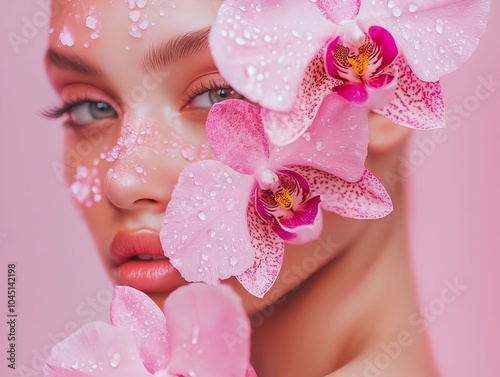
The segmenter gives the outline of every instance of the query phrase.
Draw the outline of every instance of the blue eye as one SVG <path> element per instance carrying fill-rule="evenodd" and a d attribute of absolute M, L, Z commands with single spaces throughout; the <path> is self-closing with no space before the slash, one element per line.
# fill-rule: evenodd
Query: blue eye
<path fill-rule="evenodd" d="M 67 113 L 70 114 L 71 120 L 77 123 L 88 123 L 97 120 L 105 118 L 113 118 L 117 117 L 117 113 L 109 104 L 102 102 L 96 102 L 86 101 L 74 105 L 67 109 Z"/>
<path fill-rule="evenodd" d="M 222 101 L 230 99 L 244 99 L 244 97 L 230 87 L 218 87 L 211 83 L 210 87 L 206 87 L 202 85 L 201 87 L 196 89 L 191 95 L 188 103 L 187 108 L 209 108 L 213 105 Z"/>

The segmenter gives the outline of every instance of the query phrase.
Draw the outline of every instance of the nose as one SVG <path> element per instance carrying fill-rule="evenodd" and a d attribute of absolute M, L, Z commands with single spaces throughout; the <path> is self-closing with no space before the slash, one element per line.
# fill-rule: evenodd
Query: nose
<path fill-rule="evenodd" d="M 177 181 L 177 178 L 181 168 L 176 158 L 162 156 L 153 148 L 149 146 L 137 146 L 121 153 L 106 174 L 104 181 L 104 191 L 109 201 L 119 209 L 132 211 L 145 210 L 154 213 L 163 213 L 169 201 L 173 187 Z"/>

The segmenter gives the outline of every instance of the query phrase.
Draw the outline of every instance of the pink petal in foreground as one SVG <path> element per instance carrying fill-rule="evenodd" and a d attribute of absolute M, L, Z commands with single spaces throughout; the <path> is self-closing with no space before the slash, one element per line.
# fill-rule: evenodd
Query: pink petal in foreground
<path fill-rule="evenodd" d="M 206 130 L 208 141 L 218 160 L 229 166 L 240 173 L 247 174 L 252 174 L 266 163 L 269 157 L 269 143 L 263 127 L 259 109 L 250 103 L 240 100 L 226 100 L 213 106 L 209 112 L 206 124 Z"/>
<path fill-rule="evenodd" d="M 219 161 L 200 161 L 189 165 L 181 172 L 178 182 L 174 189 L 164 217 L 160 237 L 163 249 L 172 264 L 187 281 L 202 281 L 209 284 L 216 284 L 221 280 L 243 273 L 253 262 L 254 254 L 247 228 L 246 212 L 254 181 L 253 176 L 239 174 Z"/>
<path fill-rule="evenodd" d="M 81 377 L 85 376 L 106 377 L 112 376 L 123 377 L 143 377 L 152 376 L 146 370 L 138 353 L 134 339 L 127 331 L 112 326 L 103 322 L 92 322 L 84 325 L 69 337 L 54 346 L 44 368 L 43 372 L 45 377 Z"/>
<path fill-rule="evenodd" d="M 392 102 L 376 112 L 387 117 L 395 123 L 408 127 L 422 130 L 426 129 L 443 128 L 445 125 L 445 106 L 440 84 L 439 82 L 432 83 L 421 81 L 413 72 L 402 56 L 399 56 L 395 63 L 398 69 L 398 76 L 395 97 Z"/>
<path fill-rule="evenodd" d="M 165 318 L 162 312 L 154 302 L 144 293 L 134 288 L 123 286 L 115 287 L 111 308 L 111 322 L 115 327 L 124 329 L 131 333 L 135 340 L 140 355 L 146 369 L 152 374 L 166 367 L 169 358 L 170 352 Z"/>
<path fill-rule="evenodd" d="M 331 77 L 326 74 L 323 53 L 320 51 L 312 60 L 308 66 L 303 78 L 299 86 L 296 99 L 290 111 L 278 112 L 264 108 L 261 110 L 262 118 L 266 132 L 270 140 L 274 145 L 283 146 L 291 143 L 301 136 L 313 122 L 324 98 L 337 86 L 343 84 L 343 81 Z"/>
<path fill-rule="evenodd" d="M 392 34 L 415 74 L 423 81 L 435 82 L 442 76 L 453 71 L 463 64 L 472 54 L 478 45 L 479 39 L 485 30 L 490 8 L 490 0 L 458 0 L 454 1 L 446 0 L 383 0 L 379 1 L 363 1 L 359 14 L 359 19 L 369 19 L 378 14 L 377 22 Z"/>
<path fill-rule="evenodd" d="M 302 165 L 313 166 L 346 180 L 352 182 L 358 181 L 364 172 L 364 165 L 367 154 L 368 136 L 368 109 L 350 103 L 334 93 L 330 93 L 324 100 L 313 123 L 303 135 L 293 143 L 277 150 L 272 151 L 271 158 L 272 163 L 278 166 L 289 165 Z"/>
<path fill-rule="evenodd" d="M 338 27 L 324 17 L 316 5 L 312 1 L 296 0 L 263 0 L 249 1 L 227 0 L 222 3 L 216 23 L 212 27 L 209 40 L 214 60 L 217 66 L 234 89 L 252 101 L 257 102 L 264 107 L 277 111 L 287 111 L 292 107 L 299 84 L 310 61 L 331 36 L 335 34 Z"/>
<path fill-rule="evenodd" d="M 393 209 L 391 200 L 385 189 L 375 176 L 366 170 L 359 182 L 354 183 L 350 183 L 328 173 L 309 167 L 296 166 L 294 169 L 308 179 L 311 187 L 311 192 L 317 195 L 321 195 L 321 204 L 323 209 L 334 212 L 342 216 L 359 219 L 375 219 L 383 217 L 389 214 Z"/>
<path fill-rule="evenodd" d="M 227 377 L 244 376 L 249 365 L 250 352 L 249 339 L 251 330 L 248 318 L 242 306 L 240 297 L 228 287 L 221 285 L 215 287 L 202 284 L 190 284 L 179 288 L 171 294 L 165 302 L 164 311 L 172 341 L 172 358 L 168 369 L 171 374 L 186 376 L 191 375 L 207 377 Z"/>
<path fill-rule="evenodd" d="M 247 212 L 248 224 L 251 240 L 255 253 L 255 258 L 252 266 L 246 270 L 243 274 L 237 276 L 238 281 L 242 284 L 245 289 L 256 297 L 262 298 L 273 285 L 279 273 L 283 261 L 284 251 L 284 243 L 271 228 L 271 222 L 267 222 L 261 219 L 257 213 L 254 206 L 250 205 Z"/>

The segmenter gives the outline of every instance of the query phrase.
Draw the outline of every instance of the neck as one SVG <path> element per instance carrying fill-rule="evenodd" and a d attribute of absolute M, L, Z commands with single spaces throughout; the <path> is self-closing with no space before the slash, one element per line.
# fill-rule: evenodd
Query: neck
<path fill-rule="evenodd" d="M 391 194 L 395 209 L 392 214 L 383 219 L 365 222 L 363 231 L 341 254 L 331 261 L 298 288 L 272 307 L 266 309 L 265 320 L 254 327 L 252 338 L 252 362 L 260 377 L 299 376 L 364 376 L 363 370 L 351 369 L 353 365 L 378 354 L 382 351 L 381 344 L 396 341 L 402 332 L 409 332 L 413 343 L 403 350 L 406 356 L 397 358 L 390 367 L 395 367 L 406 360 L 429 363 L 424 338 L 414 328 L 410 328 L 409 317 L 418 310 L 406 251 L 407 247 L 405 224 L 405 201 L 403 190 Z M 340 371 L 349 368 L 348 375 Z"/>

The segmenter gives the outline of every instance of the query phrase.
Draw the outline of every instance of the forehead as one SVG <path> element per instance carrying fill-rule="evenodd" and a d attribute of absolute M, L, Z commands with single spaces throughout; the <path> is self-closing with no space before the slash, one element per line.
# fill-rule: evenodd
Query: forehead
<path fill-rule="evenodd" d="M 53 0 L 53 10 L 49 38 L 51 47 L 74 53 L 84 53 L 87 49 L 105 51 L 121 49 L 126 50 L 141 50 L 152 44 L 210 26 L 214 21 L 221 0 L 78 0 L 73 1 L 61 0 Z"/>

